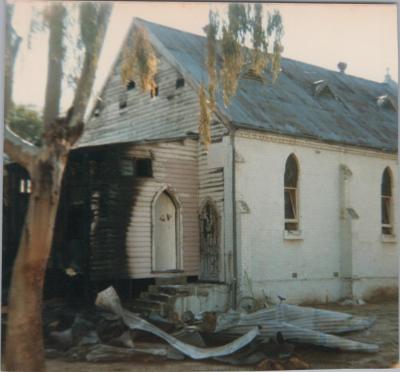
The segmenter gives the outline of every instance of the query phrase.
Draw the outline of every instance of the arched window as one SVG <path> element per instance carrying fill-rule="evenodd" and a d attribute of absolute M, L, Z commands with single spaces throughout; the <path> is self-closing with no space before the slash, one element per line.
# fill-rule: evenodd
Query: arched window
<path fill-rule="evenodd" d="M 298 214 L 298 162 L 296 156 L 293 154 L 291 154 L 286 161 L 284 179 L 284 204 L 285 220 L 285 230 L 298 230 L 299 225 Z"/>
<path fill-rule="evenodd" d="M 384 171 L 382 176 L 381 191 L 381 224 L 382 234 L 390 235 L 393 234 L 393 213 L 392 190 L 392 178 L 390 169 L 387 166 Z"/>

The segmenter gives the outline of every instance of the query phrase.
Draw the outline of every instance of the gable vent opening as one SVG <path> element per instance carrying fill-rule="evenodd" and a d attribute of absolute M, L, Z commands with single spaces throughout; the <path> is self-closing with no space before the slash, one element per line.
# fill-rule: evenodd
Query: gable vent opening
<path fill-rule="evenodd" d="M 157 97 L 159 94 L 159 90 L 158 86 L 155 86 L 154 88 L 150 90 L 150 97 L 153 98 Z"/>
<path fill-rule="evenodd" d="M 104 107 L 104 103 L 102 99 L 103 98 L 97 97 L 94 111 L 93 112 L 93 113 L 95 117 L 99 117 L 101 112 Z"/>
<path fill-rule="evenodd" d="M 135 89 L 136 85 L 135 81 L 131 80 L 129 80 L 126 86 L 126 88 L 128 91 L 131 90 Z"/>
<path fill-rule="evenodd" d="M 119 98 L 119 109 L 122 110 L 126 108 L 127 108 L 127 97 L 126 93 L 122 93 Z"/>
<path fill-rule="evenodd" d="M 387 95 L 383 95 L 377 98 L 377 102 L 378 106 L 382 108 L 387 109 L 394 111 L 397 111 L 397 103 L 395 99 L 391 96 L 386 94 Z"/>
<path fill-rule="evenodd" d="M 184 87 L 185 83 L 185 82 L 184 78 L 178 78 L 176 81 L 176 89 L 178 89 Z"/>

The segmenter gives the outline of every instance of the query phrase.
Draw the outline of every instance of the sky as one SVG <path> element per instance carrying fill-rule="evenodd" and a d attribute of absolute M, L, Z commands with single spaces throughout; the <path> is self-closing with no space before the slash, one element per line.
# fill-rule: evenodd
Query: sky
<path fill-rule="evenodd" d="M 377 81 L 383 81 L 388 68 L 393 79 L 397 80 L 397 12 L 395 4 L 278 4 L 271 3 L 264 5 L 265 11 L 279 10 L 282 15 L 285 33 L 283 40 L 284 49 L 283 56 L 335 70 L 339 61 L 347 62 L 346 73 Z M 115 2 L 99 64 L 94 89 L 95 95 L 100 91 L 120 48 L 133 17 L 137 17 L 171 27 L 201 35 L 205 35 L 202 29 L 207 22 L 209 9 L 218 10 L 223 13 L 227 5 L 222 3 L 156 2 L 132 2 Z M 39 108 L 43 106 L 45 91 L 47 51 L 47 35 L 39 34 L 34 38 L 30 50 L 27 46 L 27 36 L 29 28 L 32 2 L 17 1 L 14 19 L 14 26 L 17 32 L 23 39 L 15 70 L 14 103 L 34 105 Z M 62 107 L 66 110 L 72 101 L 72 91 L 63 95 Z"/>

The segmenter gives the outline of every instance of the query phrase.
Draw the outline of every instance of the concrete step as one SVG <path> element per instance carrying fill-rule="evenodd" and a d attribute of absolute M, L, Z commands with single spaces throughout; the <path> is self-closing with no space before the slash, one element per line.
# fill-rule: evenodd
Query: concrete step
<path fill-rule="evenodd" d="M 160 285 L 162 286 L 158 286 L 158 293 L 161 293 L 171 295 L 190 295 L 190 290 L 184 285 Z"/>
<path fill-rule="evenodd" d="M 164 293 L 156 293 L 146 292 L 142 292 L 140 295 L 140 299 L 145 300 L 157 301 L 165 303 L 168 303 L 173 297 L 174 296 Z"/>
<path fill-rule="evenodd" d="M 147 299 L 137 299 L 132 302 L 131 307 L 134 311 L 134 312 L 143 313 L 147 314 L 151 312 L 155 312 L 158 313 L 163 316 L 165 312 L 165 303 L 159 301 Z"/>

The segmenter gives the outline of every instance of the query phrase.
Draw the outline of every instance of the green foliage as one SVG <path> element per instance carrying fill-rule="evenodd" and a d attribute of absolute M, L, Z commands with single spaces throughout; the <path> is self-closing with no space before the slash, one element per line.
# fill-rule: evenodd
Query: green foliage
<path fill-rule="evenodd" d="M 10 113 L 9 124 L 10 128 L 17 134 L 24 139 L 30 142 L 35 144 L 39 144 L 41 138 L 43 127 L 42 120 L 38 112 L 26 106 L 22 105 L 16 105 Z"/>
<path fill-rule="evenodd" d="M 224 102 L 225 106 L 227 106 L 232 96 L 236 93 L 238 81 L 238 77 L 242 67 L 243 63 L 243 57 L 241 51 L 241 47 L 235 38 L 234 34 L 228 30 L 224 25 L 222 31 L 222 40 L 221 47 L 223 60 L 222 75 L 223 94 Z"/>
<path fill-rule="evenodd" d="M 267 34 L 268 38 L 274 37 L 273 47 L 273 51 L 271 64 L 271 68 L 272 78 L 274 82 L 279 75 L 280 69 L 281 54 L 283 50 L 283 47 L 281 42 L 284 32 L 283 27 L 282 18 L 279 12 L 275 10 L 272 15 L 268 12 L 268 17 Z"/>
<path fill-rule="evenodd" d="M 97 31 L 97 27 L 96 20 L 97 22 L 98 13 L 100 9 L 99 4 L 94 2 L 83 2 L 80 6 L 80 21 L 81 39 L 84 46 L 88 51 L 93 46 Z"/>
<path fill-rule="evenodd" d="M 250 19 L 250 14 L 251 6 L 242 4 L 230 3 L 228 9 L 228 28 L 229 32 L 234 39 L 238 42 L 244 43 L 245 41 L 246 35 L 249 30 L 251 26 L 249 21 Z"/>
<path fill-rule="evenodd" d="M 262 21 L 263 17 L 262 6 L 261 4 L 254 4 L 254 16 L 252 22 L 252 43 L 253 47 L 252 54 L 252 67 L 254 71 L 257 75 L 261 75 L 262 72 L 265 68 L 268 62 L 268 52 L 267 54 L 268 47 L 268 43 L 266 39 L 266 34 L 264 30 Z"/>
<path fill-rule="evenodd" d="M 283 31 L 282 17 L 278 11 L 268 14 L 266 29 L 263 24 L 263 11 L 262 4 L 248 5 L 233 3 L 229 4 L 227 17 L 220 23 L 218 13 L 210 11 L 208 25 L 204 28 L 207 38 L 207 62 L 209 103 L 204 96 L 200 99 L 201 111 L 199 129 L 203 143 L 209 142 L 210 122 L 211 113 L 215 110 L 215 99 L 217 87 L 220 83 L 222 90 L 224 103 L 226 107 L 237 90 L 239 77 L 245 69 L 250 69 L 257 75 L 262 76 L 269 66 L 273 83 L 279 76 L 281 56 L 283 49 L 281 42 Z M 217 64 L 218 48 L 219 45 L 222 59 L 222 67 Z M 218 81 L 218 70 L 220 66 L 222 72 L 220 76 L 222 81 Z M 248 48 L 246 42 L 251 40 L 252 48 Z M 199 93 L 205 94 L 204 86 Z M 272 51 L 267 50 L 272 45 Z M 216 42 L 219 34 L 220 41 Z"/>
<path fill-rule="evenodd" d="M 283 49 L 281 42 L 283 31 L 282 17 L 278 11 L 274 11 L 272 14 L 268 13 L 266 29 L 263 24 L 263 11 L 262 4 L 247 5 L 234 3 L 229 4 L 227 18 L 221 25 L 215 21 L 219 15 L 210 12 L 209 23 L 204 29 L 207 36 L 207 67 L 209 78 L 209 85 L 210 102 L 213 103 L 216 90 L 217 52 L 217 35 L 221 33 L 220 49 L 222 57 L 222 80 L 221 84 L 223 93 L 224 103 L 226 107 L 236 92 L 239 78 L 245 67 L 250 69 L 259 76 L 270 66 L 272 81 L 276 80 L 280 71 L 281 54 Z M 247 48 L 246 41 L 251 37 L 252 49 Z M 272 50 L 267 50 L 271 44 Z M 210 109 L 215 108 L 212 103 Z"/>

